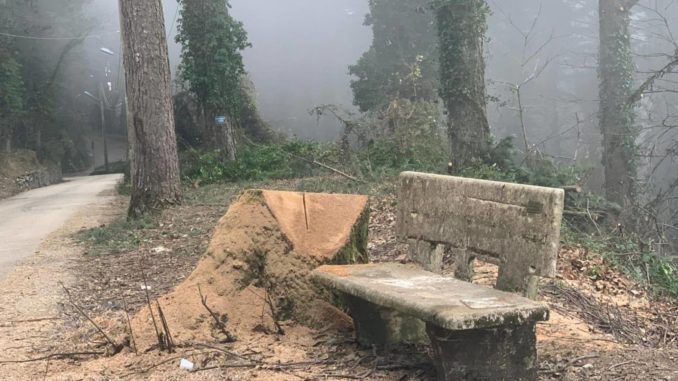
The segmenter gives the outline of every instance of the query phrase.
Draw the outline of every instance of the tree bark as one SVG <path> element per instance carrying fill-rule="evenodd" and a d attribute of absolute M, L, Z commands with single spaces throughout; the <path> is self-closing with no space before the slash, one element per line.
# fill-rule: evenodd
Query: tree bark
<path fill-rule="evenodd" d="M 119 0 L 123 38 L 124 61 L 129 118 L 128 123 L 128 134 L 132 145 L 131 183 L 132 189 L 129 216 L 135 218 L 145 213 L 180 202 L 181 196 L 180 180 L 171 92 L 171 81 L 167 45 L 161 0 Z"/>
<path fill-rule="evenodd" d="M 607 199 L 624 207 L 631 205 L 634 198 L 634 180 L 636 173 L 635 163 L 636 155 L 636 141 L 634 104 L 631 100 L 633 92 L 634 66 L 631 50 L 630 27 L 630 9 L 637 4 L 637 0 L 599 0 L 599 26 L 600 30 L 599 65 L 600 109 L 600 126 L 603 137 L 603 163 L 605 174 L 605 191 Z"/>
<path fill-rule="evenodd" d="M 215 126 L 216 131 L 218 138 L 219 136 L 220 143 L 219 145 L 223 155 L 224 160 L 230 162 L 235 162 L 237 158 L 236 138 L 235 133 L 235 129 L 233 121 L 228 117 L 225 125 Z"/>
<path fill-rule="evenodd" d="M 455 171 L 481 160 L 487 152 L 490 135 L 489 123 L 487 119 L 484 50 L 485 33 L 487 26 L 486 16 L 487 8 L 484 0 L 451 0 L 437 8 L 436 15 L 440 47 L 440 56 L 441 95 L 448 112 L 448 135 L 452 153 L 452 161 Z"/>

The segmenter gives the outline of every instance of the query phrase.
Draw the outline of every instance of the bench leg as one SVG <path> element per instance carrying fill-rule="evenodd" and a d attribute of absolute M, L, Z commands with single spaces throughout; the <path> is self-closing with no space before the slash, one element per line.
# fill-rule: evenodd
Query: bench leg
<path fill-rule="evenodd" d="M 353 319 L 357 340 L 361 345 L 370 347 L 374 346 L 379 349 L 383 349 L 390 346 L 404 343 L 415 344 L 428 344 L 428 340 L 425 323 L 418 319 L 400 313 L 394 310 L 376 305 L 359 298 L 348 295 L 346 295 L 346 299 L 351 316 Z"/>
<path fill-rule="evenodd" d="M 427 330 L 434 352 L 439 381 L 534 381 L 538 380 L 537 367 L 536 340 L 535 322 L 519 326 L 509 326 L 492 329 L 478 329 L 459 331 L 450 331 L 427 323 Z"/>

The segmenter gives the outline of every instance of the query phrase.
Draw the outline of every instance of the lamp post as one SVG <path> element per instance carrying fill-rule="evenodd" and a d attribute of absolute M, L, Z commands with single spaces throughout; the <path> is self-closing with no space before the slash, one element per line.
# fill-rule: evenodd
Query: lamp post
<path fill-rule="evenodd" d="M 105 109 L 104 94 L 103 85 L 100 85 L 100 96 L 98 98 L 89 92 L 85 90 L 84 94 L 90 98 L 98 103 L 100 107 L 101 129 L 104 151 L 104 160 L 105 170 L 108 174 L 109 170 L 108 150 L 107 143 L 107 137 L 105 131 Z"/>
<path fill-rule="evenodd" d="M 108 143 L 107 145 L 106 123 L 105 112 L 106 107 L 109 107 L 107 98 L 105 92 L 103 80 L 99 85 L 98 91 L 100 95 L 97 97 L 85 90 L 84 94 L 99 104 L 100 108 L 101 128 L 101 132 L 103 144 L 104 158 L 104 163 L 105 171 L 109 173 Z M 116 55 L 113 51 L 102 46 L 99 51 L 104 54 L 111 56 Z M 108 62 L 104 68 L 104 73 L 105 79 L 108 79 L 109 69 Z M 106 81 L 111 92 L 112 90 L 112 85 L 110 81 Z"/>

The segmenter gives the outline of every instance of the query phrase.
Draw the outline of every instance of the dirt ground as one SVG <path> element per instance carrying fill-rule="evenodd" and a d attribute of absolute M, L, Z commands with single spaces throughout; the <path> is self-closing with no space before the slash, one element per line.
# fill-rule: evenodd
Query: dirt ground
<path fill-rule="evenodd" d="M 41 379 L 72 380 L 148 379 L 153 380 L 431 380 L 435 378 L 427 348 L 403 347 L 381 355 L 356 346 L 349 324 L 328 324 L 325 328 L 312 330 L 287 322 L 281 322 L 285 335 L 277 334 L 265 310 L 261 314 L 262 326 L 251 332 L 239 333 L 236 342 L 226 343 L 223 337 L 184 339 L 176 343 L 175 353 L 162 353 L 156 349 L 134 354 L 130 345 L 113 357 L 104 337 L 83 315 L 89 315 L 116 345 L 130 339 L 127 318 L 146 308 L 146 293 L 150 300 L 156 300 L 188 277 L 205 251 L 213 228 L 240 189 L 230 187 L 213 187 L 189 192 L 186 203 L 163 213 L 156 226 L 138 231 L 138 248 L 121 254 L 93 256 L 84 254 L 89 249 L 72 239 L 72 234 L 82 228 L 100 225 L 124 214 L 125 202 L 121 197 L 110 198 L 110 202 L 75 218 L 63 229 L 51 237 L 33 260 L 0 286 L 0 379 L 23 380 Z M 542 296 L 552 307 L 552 320 L 538 327 L 541 380 L 678 380 L 678 305 L 651 299 L 644 290 L 629 279 L 615 272 L 594 256 L 580 248 L 564 247 L 559 257 L 559 277 L 542 285 Z M 405 247 L 395 241 L 395 196 L 371 197 L 371 222 L 369 247 L 373 261 L 406 261 Z M 492 283 L 495 269 L 479 263 L 476 279 L 478 283 Z M 181 358 L 190 359 L 201 370 L 189 373 L 178 367 Z M 84 313 L 77 312 L 59 285 L 60 280 L 69 291 L 72 299 Z M 272 183 L 271 188 L 294 189 L 296 184 Z M 5 362 L 39 359 L 51 355 L 50 359 L 18 363 Z"/>
<path fill-rule="evenodd" d="M 77 363 L 73 361 L 61 362 L 57 364 L 47 361 L 29 362 L 18 362 L 28 358 L 43 357 L 56 353 L 77 351 L 80 344 L 72 342 L 71 334 L 82 327 L 82 320 L 69 308 L 65 290 L 78 282 L 78 273 L 69 270 L 82 257 L 83 249 L 75 244 L 71 237 L 73 233 L 85 227 L 93 227 L 117 217 L 123 204 L 121 198 L 111 192 L 104 205 L 96 205 L 70 219 L 65 226 L 51 235 L 30 259 L 17 266 L 15 270 L 0 282 L 0 379 L 7 380 L 37 379 L 43 377 L 48 368 L 57 369 Z M 87 352 L 102 352 L 101 349 L 91 348 Z"/>

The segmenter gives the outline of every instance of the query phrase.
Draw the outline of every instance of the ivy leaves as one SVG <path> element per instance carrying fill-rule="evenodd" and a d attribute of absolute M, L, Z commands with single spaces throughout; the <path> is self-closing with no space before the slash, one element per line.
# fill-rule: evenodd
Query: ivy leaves
<path fill-rule="evenodd" d="M 17 114 L 23 110 L 23 98 L 24 94 L 23 87 L 23 81 L 21 75 L 21 69 L 20 65 L 13 56 L 0 53 L 0 116 L 5 117 L 10 117 Z"/>
<path fill-rule="evenodd" d="M 12 39 L 6 38 L 0 38 L 0 118 L 4 119 L 8 119 L 17 115 L 23 111 L 24 107 L 24 85 L 22 77 L 22 69 L 17 57 L 16 50 Z M 7 4 L 0 1 L 0 22 L 4 25 L 14 26 L 11 17 L 10 7 L 13 3 Z M 2 133 L 2 128 L 3 121 L 0 119 L 0 133 Z"/>
<path fill-rule="evenodd" d="M 176 41 L 182 45 L 182 62 L 180 66 L 180 78 L 188 83 L 189 88 L 196 96 L 201 107 L 206 114 L 223 113 L 233 117 L 237 117 L 242 105 L 240 86 L 241 77 L 245 72 L 241 51 L 250 46 L 243 24 L 232 17 L 229 12 L 230 5 L 228 0 L 180 0 L 181 11 Z"/>
<path fill-rule="evenodd" d="M 484 0 L 436 0 L 434 3 L 440 48 L 440 57 L 441 83 L 440 96 L 446 100 L 462 100 L 466 97 L 470 96 L 476 83 L 472 80 L 473 76 L 469 74 L 469 70 L 475 70 L 468 67 L 468 55 L 474 50 L 468 45 L 479 43 L 478 39 L 484 39 L 487 28 L 487 18 L 489 14 L 489 8 Z"/>

